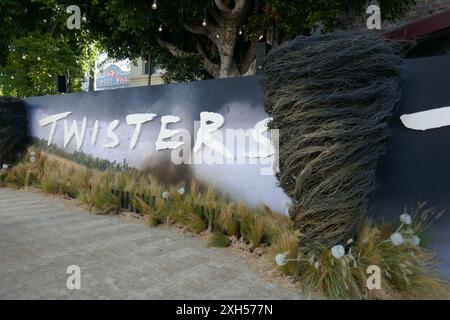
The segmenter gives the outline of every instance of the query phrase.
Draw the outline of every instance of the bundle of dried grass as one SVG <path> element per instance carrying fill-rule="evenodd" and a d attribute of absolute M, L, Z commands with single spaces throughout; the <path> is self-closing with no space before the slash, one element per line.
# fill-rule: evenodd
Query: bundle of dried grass
<path fill-rule="evenodd" d="M 25 104 L 22 100 L 8 97 L 0 97 L 0 165 L 5 164 L 10 164 L 15 162 L 17 156 L 22 154 L 28 146 L 29 142 L 27 112 Z"/>
<path fill-rule="evenodd" d="M 345 241 L 352 236 L 361 214 L 368 212 L 368 200 L 376 185 L 375 173 L 380 157 L 385 151 L 385 143 L 389 135 L 387 120 L 400 96 L 399 77 L 402 60 L 399 54 L 401 48 L 395 44 L 387 42 L 375 32 L 355 32 L 337 32 L 319 36 L 297 38 L 271 53 L 267 58 L 264 68 L 265 109 L 272 117 L 270 128 L 279 129 L 279 158 L 280 170 L 278 177 L 281 187 L 293 201 L 290 214 L 300 232 L 304 234 L 301 246 L 310 247 L 318 243 L 329 246 Z"/>

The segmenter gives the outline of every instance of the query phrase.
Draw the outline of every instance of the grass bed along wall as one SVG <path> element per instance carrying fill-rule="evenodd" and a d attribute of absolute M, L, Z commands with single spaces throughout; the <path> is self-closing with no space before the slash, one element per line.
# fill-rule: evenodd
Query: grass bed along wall
<path fill-rule="evenodd" d="M 210 245 L 221 247 L 236 243 L 237 238 L 250 252 L 259 248 L 277 260 L 279 270 L 297 280 L 299 289 L 309 297 L 377 299 L 392 298 L 448 298 L 450 292 L 446 281 L 440 278 L 438 273 L 434 271 L 434 255 L 416 241 L 439 213 L 430 208 L 421 205 L 410 212 L 410 222 L 403 217 L 397 222 L 374 225 L 368 218 L 362 222 L 357 233 L 342 245 L 344 251 L 320 245 L 313 250 L 304 250 L 299 245 L 304 237 L 288 218 L 264 207 L 252 208 L 231 201 L 224 196 L 219 196 L 210 188 L 202 188 L 194 181 L 185 184 L 169 185 L 161 183 L 151 175 L 131 169 L 127 171 L 112 169 L 104 171 L 93 170 L 63 158 L 42 152 L 37 148 L 32 147 L 22 160 L 16 164 L 0 171 L 0 186 L 15 187 L 19 188 L 32 186 L 51 194 L 57 194 L 77 199 L 93 211 L 100 214 L 118 212 L 122 210 L 135 210 L 144 216 L 149 225 L 156 226 L 162 224 L 179 226 L 195 234 L 205 232 L 209 234 Z M 377 264 L 382 269 L 380 290 L 367 289 L 367 267 Z"/>

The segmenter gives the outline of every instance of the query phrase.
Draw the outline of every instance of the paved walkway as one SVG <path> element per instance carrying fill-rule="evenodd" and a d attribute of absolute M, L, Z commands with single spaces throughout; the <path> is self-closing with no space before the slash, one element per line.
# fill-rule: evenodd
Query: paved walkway
<path fill-rule="evenodd" d="M 173 230 L 150 228 L 142 224 L 128 223 L 115 217 L 94 215 L 69 206 L 63 201 L 36 193 L 0 188 L 0 299 L 300 299 L 297 291 L 266 282 L 235 256 L 216 248 L 207 248 L 205 242 Z M 81 270 L 81 290 L 67 290 L 66 281 L 69 276 L 66 272 L 69 265 L 78 265 Z"/>

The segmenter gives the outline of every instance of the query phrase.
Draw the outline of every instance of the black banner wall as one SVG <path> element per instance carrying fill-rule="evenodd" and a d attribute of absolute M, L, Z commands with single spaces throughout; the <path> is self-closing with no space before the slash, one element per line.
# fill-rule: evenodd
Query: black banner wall
<path fill-rule="evenodd" d="M 264 112 L 262 89 L 256 77 L 237 78 L 115 90 L 54 96 L 34 97 L 27 100 L 30 110 L 30 128 L 33 136 L 51 143 L 70 152 L 77 151 L 110 161 L 123 162 L 141 168 L 161 161 L 169 165 L 174 152 L 185 155 L 188 150 L 201 154 L 201 161 L 191 161 L 188 168 L 196 178 L 230 194 L 236 200 L 242 200 L 250 205 L 265 204 L 278 211 L 284 213 L 290 201 L 277 185 L 272 169 L 276 166 L 276 157 L 271 148 L 266 145 L 267 137 L 272 137 L 272 143 L 276 143 L 276 132 L 266 132 L 264 128 L 268 115 Z M 374 213 L 376 217 L 389 217 L 396 220 L 405 208 L 424 200 L 440 209 L 450 209 L 450 83 L 450 56 L 406 60 L 404 67 L 403 96 L 392 120 L 392 138 L 389 144 L 387 156 L 378 173 L 380 188 L 374 199 Z M 446 212 L 430 231 L 428 245 L 435 247 L 438 251 L 443 270 L 450 275 L 450 214 Z"/>
<path fill-rule="evenodd" d="M 441 56 L 428 58 L 410 59 L 406 60 L 403 74 L 402 97 L 398 107 L 392 119 L 392 136 L 389 143 L 387 155 L 377 175 L 380 181 L 380 188 L 375 198 L 375 215 L 395 218 L 404 211 L 405 206 L 411 207 L 419 201 L 446 211 L 431 227 L 429 231 L 429 245 L 437 249 L 439 258 L 446 273 L 450 275 L 450 211 L 450 146 L 450 56 Z"/>

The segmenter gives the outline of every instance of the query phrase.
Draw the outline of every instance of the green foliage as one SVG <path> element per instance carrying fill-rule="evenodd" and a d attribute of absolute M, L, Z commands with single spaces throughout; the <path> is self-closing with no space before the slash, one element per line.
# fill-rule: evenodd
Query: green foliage
<path fill-rule="evenodd" d="M 89 186 L 84 186 L 79 190 L 80 200 L 91 207 L 102 213 L 117 212 L 120 208 L 120 201 L 119 197 L 111 192 L 112 176 L 107 172 L 103 172 L 92 176 L 89 180 Z"/>
<path fill-rule="evenodd" d="M 98 49 L 89 31 L 85 28 L 78 30 L 69 30 L 66 25 L 67 17 L 66 6 L 74 4 L 70 1 L 42 0 L 1 0 L 0 5 L 0 48 L 0 89 L 2 94 L 13 95 L 19 97 L 27 97 L 33 95 L 55 94 L 55 81 L 56 75 L 66 75 L 70 77 L 71 91 L 77 91 L 81 89 L 81 82 L 85 73 L 89 71 L 98 53 Z"/>
<path fill-rule="evenodd" d="M 233 61 L 239 68 L 245 59 L 251 45 L 257 42 L 260 35 L 270 36 L 275 46 L 298 35 L 309 35 L 310 31 L 319 23 L 325 27 L 324 31 L 346 28 L 356 22 L 365 22 L 367 0 L 247 0 L 242 12 L 229 15 L 219 10 L 213 0 L 181 0 L 159 1 L 157 10 L 151 10 L 151 1 L 145 0 L 131 2 L 122 0 L 100 1 L 92 0 L 88 12 L 88 28 L 113 58 L 132 58 L 147 57 L 150 52 L 156 59 L 156 63 L 167 70 L 165 78 L 166 82 L 192 80 L 214 76 L 207 67 L 208 62 L 221 66 L 221 53 L 225 42 L 215 41 L 217 33 L 223 33 L 230 26 L 225 26 L 223 20 L 232 21 L 231 28 L 237 33 L 240 28 L 244 33 L 227 45 L 235 49 L 228 53 L 233 57 Z M 381 0 L 382 19 L 392 20 L 402 15 L 416 0 L 399 0 L 395 1 Z M 211 29 L 200 27 L 204 18 Z M 232 6 L 237 1 L 221 1 Z M 162 31 L 157 31 L 161 25 Z"/>
<path fill-rule="evenodd" d="M 165 83 L 182 82 L 186 82 L 205 78 L 201 60 L 199 56 L 194 54 L 190 55 L 182 58 L 165 55 L 159 55 L 156 61 L 156 63 L 160 68 L 165 70 L 165 72 L 162 76 L 162 78 Z"/>
<path fill-rule="evenodd" d="M 248 233 L 248 237 L 252 246 L 256 247 L 260 245 L 264 235 L 264 227 L 262 219 L 259 215 L 252 215 L 249 225 Z"/>
<path fill-rule="evenodd" d="M 274 239 L 274 243 L 272 247 L 272 251 L 273 255 L 280 254 L 286 254 L 286 259 L 296 259 L 298 255 L 299 249 L 300 233 L 296 230 L 288 229 L 278 234 Z M 298 275 L 298 263 L 291 261 L 284 265 L 279 268 L 284 274 Z"/>
<path fill-rule="evenodd" d="M 264 1 L 270 4 L 270 9 L 254 10 L 248 19 L 248 23 L 244 27 L 246 39 L 251 39 L 256 37 L 265 31 L 269 30 L 282 39 L 289 39 L 294 35 L 308 35 L 310 31 L 318 24 L 322 24 L 325 32 L 333 31 L 340 27 L 344 29 L 355 23 L 362 24 L 366 18 L 366 13 L 365 11 L 368 1 L 362 0 L 322 0 L 318 1 L 312 0 L 302 0 L 298 1 L 282 0 Z M 379 3 L 382 15 L 382 19 L 392 21 L 402 16 L 417 0 L 404 0 L 400 1 L 380 0 Z"/>
<path fill-rule="evenodd" d="M 6 64 L 1 70 L 1 75 L 0 82 L 3 87 L 3 91 L 8 95 L 20 97 L 25 97 L 56 93 L 55 80 L 56 75 L 70 74 L 72 81 L 72 89 L 76 91 L 81 89 L 81 79 L 83 75 L 83 71 L 80 65 L 76 63 L 77 58 L 68 45 L 64 40 L 54 39 L 48 34 L 41 35 L 37 34 L 24 37 L 13 41 L 10 46 L 10 50 Z"/>
<path fill-rule="evenodd" d="M 220 227 L 220 228 L 230 236 L 234 236 L 236 237 L 238 236 L 239 228 L 239 222 L 237 218 L 236 211 L 237 206 L 233 204 L 230 204 L 223 209 L 219 216 L 218 222 Z"/>
<path fill-rule="evenodd" d="M 4 95 L 12 93 L 22 96 L 33 94 L 43 94 L 54 93 L 47 70 L 51 72 L 53 79 L 56 73 L 66 74 L 68 69 L 74 72 L 71 76 L 73 88 L 78 91 L 81 79 L 79 72 L 90 73 L 100 46 L 110 57 L 135 59 L 152 55 L 159 67 L 166 69 L 165 82 L 196 80 L 218 76 L 217 70 L 220 66 L 224 43 L 215 41 L 215 30 L 219 33 L 226 31 L 221 20 L 225 15 L 216 6 L 214 0 L 181 0 L 159 1 L 157 10 L 151 10 L 151 1 L 145 0 L 126 1 L 122 0 L 91 0 L 79 4 L 87 20 L 82 22 L 82 30 L 68 30 L 65 23 L 68 15 L 65 11 L 66 6 L 75 4 L 68 0 L 1 0 L 0 5 L 0 69 L 11 64 L 4 73 L 12 72 L 17 75 L 17 79 L 10 79 L 12 73 L 2 77 L 6 87 L 0 89 Z M 323 24 L 327 32 L 350 25 L 356 21 L 364 21 L 366 0 L 261 0 L 247 0 L 247 5 L 241 13 L 233 16 L 226 15 L 227 21 L 234 21 L 232 27 L 237 34 L 239 28 L 244 32 L 231 44 L 236 48 L 229 53 L 233 56 L 233 63 L 239 68 L 245 60 L 253 44 L 257 42 L 260 35 L 271 35 L 275 47 L 299 34 L 309 34 L 310 30 L 319 23 Z M 28 44 L 33 44 L 28 38 L 31 34 L 36 38 L 43 37 L 43 47 L 38 49 L 42 52 L 42 67 L 33 66 L 31 74 L 26 63 L 14 57 L 11 48 L 13 42 L 21 40 Z M 382 18 L 386 20 L 392 20 L 402 15 L 415 0 L 381 0 Z M 46 61 L 51 61 L 55 53 L 53 43 L 63 52 L 67 52 L 68 59 L 55 60 L 56 66 L 47 65 Z M 200 26 L 205 16 L 210 27 L 214 26 L 207 35 Z M 28 54 L 33 60 L 37 57 L 31 50 Z M 74 70 L 73 61 L 78 61 Z M 208 68 L 212 64 L 218 68 Z M 157 31 L 161 25 L 162 32 Z M 246 71 L 238 70 L 241 74 Z"/>
<path fill-rule="evenodd" d="M 27 182 L 27 174 L 31 168 L 31 165 L 28 163 L 19 163 L 12 168 L 7 171 L 7 175 L 8 176 L 4 177 L 4 181 L 9 183 L 17 187 L 24 187 L 29 184 L 29 178 Z"/>
<path fill-rule="evenodd" d="M 214 232 L 211 237 L 209 241 L 209 246 L 214 247 L 227 247 L 230 245 L 230 241 L 228 237 L 226 235 L 221 232 Z"/>

